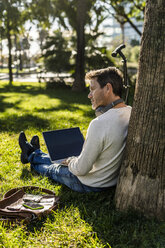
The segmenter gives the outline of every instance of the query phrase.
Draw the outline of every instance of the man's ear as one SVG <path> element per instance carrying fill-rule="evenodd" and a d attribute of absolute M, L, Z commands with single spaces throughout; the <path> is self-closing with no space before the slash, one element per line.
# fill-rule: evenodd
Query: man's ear
<path fill-rule="evenodd" d="M 112 93 L 113 91 L 112 85 L 109 83 L 106 84 L 106 89 L 108 93 Z"/>

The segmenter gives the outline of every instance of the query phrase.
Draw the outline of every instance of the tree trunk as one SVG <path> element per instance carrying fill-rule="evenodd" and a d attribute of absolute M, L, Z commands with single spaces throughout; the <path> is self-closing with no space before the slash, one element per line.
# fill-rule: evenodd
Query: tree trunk
<path fill-rule="evenodd" d="M 120 22 L 120 26 L 122 34 L 122 43 L 125 44 L 125 30 L 124 23 Z"/>
<path fill-rule="evenodd" d="M 11 42 L 11 36 L 9 30 L 8 33 L 8 42 L 9 56 L 8 61 L 9 75 L 9 83 L 11 86 L 13 81 L 12 66 L 12 56 L 11 51 L 12 47 Z"/>
<path fill-rule="evenodd" d="M 15 47 L 15 57 L 16 71 L 16 77 L 18 77 L 18 59 L 17 52 L 18 54 L 17 43 L 17 36 L 15 33 L 14 37 Z"/>
<path fill-rule="evenodd" d="M 2 40 L 1 41 L 1 65 L 0 67 L 2 70 L 3 66 L 3 53 Z"/>
<path fill-rule="evenodd" d="M 9 10 L 7 13 L 8 17 L 7 15 L 7 34 L 8 46 L 9 56 L 8 61 L 9 77 L 9 85 L 12 85 L 13 80 L 12 65 L 12 56 L 11 52 L 12 46 L 11 37 L 10 28 L 9 19 L 10 21 L 9 16 Z"/>
<path fill-rule="evenodd" d="M 161 220 L 165 220 L 165 146 L 165 138 L 164 134 L 165 126 L 165 86 L 164 82 L 165 76 L 164 58 L 165 50 L 165 30 L 164 25 L 165 21 L 164 14 L 164 0 L 158 0 L 156 1 L 148 0 L 146 6 L 146 11 L 144 27 L 142 38 L 141 50 L 140 54 L 139 69 L 136 87 L 135 96 L 129 128 L 127 142 L 124 159 L 121 169 L 115 196 L 116 207 L 121 210 L 125 210 L 131 207 L 142 212 L 147 216 L 155 216 Z"/>
<path fill-rule="evenodd" d="M 0 44 L 1 50 L 0 48 L 1 52 L 1 59 L 0 62 L 1 60 L 0 64 L 1 62 L 1 67 L 0 67 L 2 70 L 3 66 L 3 50 L 2 39 L 3 39 L 2 35 L 2 31 L 1 30 L 1 35 L 0 40 L 1 38 Z"/>
<path fill-rule="evenodd" d="M 86 0 L 78 0 L 77 3 L 77 27 L 76 31 L 77 35 L 77 50 L 76 61 L 75 80 L 73 84 L 72 90 L 75 91 L 81 91 L 85 89 L 85 72 L 84 68 L 85 58 L 85 37 L 84 30 L 86 14 L 86 7 L 87 3 Z"/>

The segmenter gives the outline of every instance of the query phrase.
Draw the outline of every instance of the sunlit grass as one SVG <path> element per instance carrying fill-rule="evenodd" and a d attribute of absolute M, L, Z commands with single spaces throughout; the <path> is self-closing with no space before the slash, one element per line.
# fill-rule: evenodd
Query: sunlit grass
<path fill-rule="evenodd" d="M 18 143 L 18 136 L 20 131 L 24 130 L 29 141 L 34 134 L 39 135 L 42 150 L 46 152 L 46 147 L 42 135 L 42 131 L 73 127 L 79 126 L 84 136 L 85 136 L 90 121 L 94 118 L 94 114 L 91 108 L 90 103 L 87 97 L 88 92 L 79 93 L 75 93 L 67 89 L 62 89 L 46 90 L 44 85 L 29 83 L 14 83 L 13 87 L 9 88 L 7 81 L 0 84 L 0 183 L 0 198 L 2 199 L 4 193 L 11 188 L 19 186 L 32 185 L 48 188 L 60 196 L 60 205 L 58 210 L 36 222 L 28 225 L 14 225 L 9 227 L 5 227 L 0 224 L 0 248 L 45 247 L 87 247 L 100 248 L 104 247 L 121 248 L 165 248 L 165 224 L 152 220 L 148 220 L 143 216 L 135 212 L 121 213 L 115 209 L 113 200 L 114 194 L 114 189 L 101 193 L 82 194 L 73 192 L 66 187 L 53 182 L 47 178 L 39 176 L 35 173 L 31 172 L 29 164 L 23 166 L 20 161 L 20 149 Z"/>

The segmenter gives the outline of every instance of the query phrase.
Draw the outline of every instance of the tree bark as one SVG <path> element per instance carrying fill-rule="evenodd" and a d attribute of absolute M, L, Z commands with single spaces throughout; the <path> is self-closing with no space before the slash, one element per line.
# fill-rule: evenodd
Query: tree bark
<path fill-rule="evenodd" d="M 2 35 L 1 37 L 1 70 L 3 67 L 3 50 L 2 39 Z"/>
<path fill-rule="evenodd" d="M 8 61 L 9 77 L 9 85 L 12 85 L 13 80 L 12 65 L 12 56 L 11 52 L 12 48 L 11 35 L 10 22 L 9 11 L 7 8 L 7 36 L 8 44 L 8 48 L 9 54 L 8 52 L 9 56 Z"/>
<path fill-rule="evenodd" d="M 73 84 L 72 90 L 75 91 L 81 91 L 85 89 L 85 71 L 84 67 L 85 59 L 85 37 L 84 30 L 86 14 L 86 7 L 87 3 L 86 0 L 78 0 L 77 3 L 77 27 L 76 31 L 77 35 L 77 50 L 76 61 L 75 80 Z"/>
<path fill-rule="evenodd" d="M 142 38 L 139 65 L 139 69 L 135 92 L 135 96 L 132 111 L 128 133 L 127 143 L 124 157 L 119 176 L 115 197 L 116 207 L 121 210 L 125 210 L 131 207 L 142 212 L 147 216 L 154 216 L 161 220 L 165 220 L 165 146 L 165 137 L 164 133 L 165 127 L 165 71 L 164 63 L 165 45 L 165 23 L 164 12 L 165 8 L 164 4 L 164 0 L 158 0 L 156 1 L 148 0 L 146 4 L 146 9 L 144 27 Z"/>
<path fill-rule="evenodd" d="M 10 30 L 8 30 L 7 38 L 8 40 L 8 46 L 9 56 L 8 61 L 9 75 L 9 83 L 11 86 L 13 81 L 12 66 L 12 56 L 11 51 L 12 47 L 11 42 L 11 37 Z"/>

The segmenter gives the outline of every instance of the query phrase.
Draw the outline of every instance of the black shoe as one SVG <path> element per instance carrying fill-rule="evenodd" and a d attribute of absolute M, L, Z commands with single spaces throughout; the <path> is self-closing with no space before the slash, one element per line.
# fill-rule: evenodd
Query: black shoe
<path fill-rule="evenodd" d="M 25 133 L 22 131 L 19 136 L 19 144 L 22 151 L 21 156 L 21 161 L 24 165 L 25 164 L 29 162 L 28 160 L 28 156 L 34 151 L 34 149 L 30 143 L 29 144 L 26 138 Z"/>
<path fill-rule="evenodd" d="M 34 150 L 40 149 L 39 137 L 36 135 L 34 136 L 33 136 L 30 142 L 31 145 L 33 146 Z"/>

